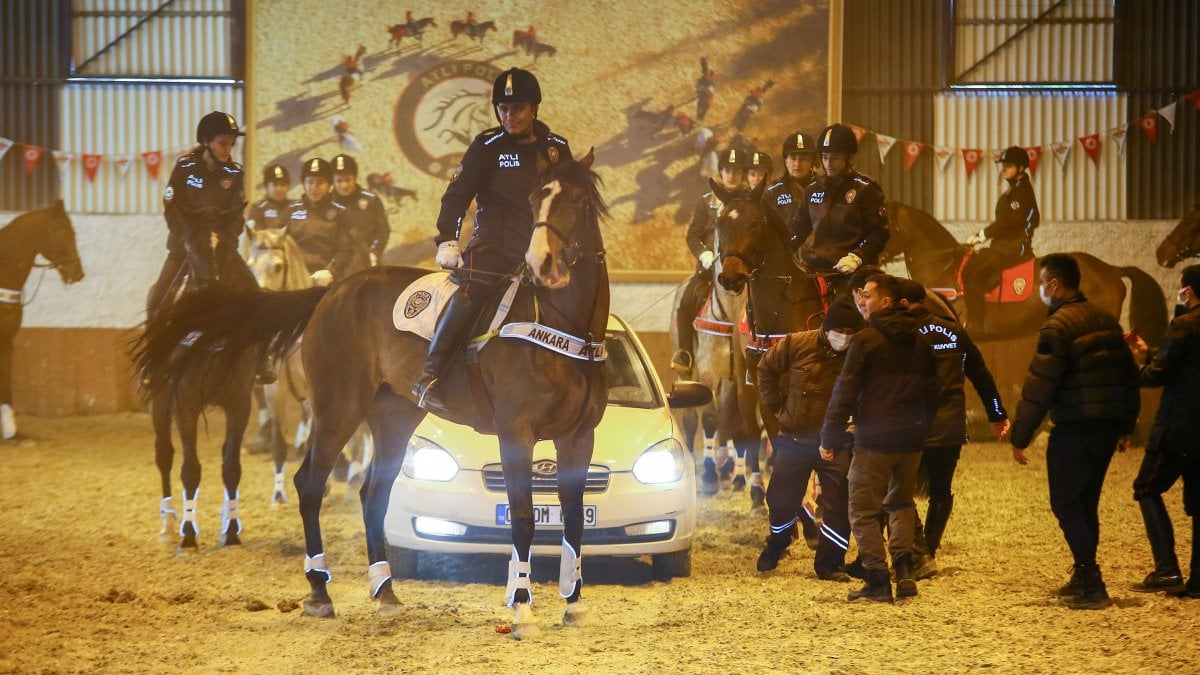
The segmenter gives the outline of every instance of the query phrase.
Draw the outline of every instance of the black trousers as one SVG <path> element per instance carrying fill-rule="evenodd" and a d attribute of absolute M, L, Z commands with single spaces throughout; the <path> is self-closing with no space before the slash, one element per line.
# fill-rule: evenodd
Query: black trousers
<path fill-rule="evenodd" d="M 1099 534 L 1098 504 L 1107 469 L 1115 452 L 1120 433 L 1115 425 L 1098 424 L 1089 427 L 1075 426 L 1057 426 L 1051 430 L 1047 450 L 1047 469 L 1051 507 L 1077 565 L 1095 565 Z"/>
<path fill-rule="evenodd" d="M 794 527 L 798 517 L 802 518 L 803 500 L 811 473 L 816 471 L 821 488 L 818 503 L 823 513 L 820 535 L 814 560 L 814 568 L 819 573 L 831 573 L 844 564 L 850 533 L 848 510 L 847 475 L 850 462 L 850 452 L 840 452 L 830 461 L 822 460 L 817 445 L 802 444 L 787 436 L 780 434 L 771 439 L 775 454 L 774 467 L 766 496 L 772 533 L 779 533 Z"/>
<path fill-rule="evenodd" d="M 1186 514 L 1194 518 L 1200 517 L 1200 452 L 1193 452 L 1189 454 L 1178 454 L 1164 451 L 1158 444 L 1152 442 L 1147 448 L 1138 474 L 1133 483 L 1134 499 L 1138 501 L 1149 496 L 1157 496 L 1166 493 L 1181 477 L 1183 481 L 1183 501 Z"/>
<path fill-rule="evenodd" d="M 942 445 L 923 448 L 919 472 L 928 478 L 929 503 L 925 521 L 917 509 L 914 536 L 914 551 L 920 554 L 935 554 L 940 545 L 941 535 L 949 516 L 953 501 L 952 482 L 961 453 L 962 445 Z M 932 536 L 928 538 L 925 529 L 926 522 L 930 527 Z"/>
<path fill-rule="evenodd" d="M 676 313 L 678 348 L 690 352 L 694 352 L 696 332 L 694 325 L 694 321 L 711 285 L 712 272 L 699 267 L 689 280 L 680 299 L 680 303 Z"/>

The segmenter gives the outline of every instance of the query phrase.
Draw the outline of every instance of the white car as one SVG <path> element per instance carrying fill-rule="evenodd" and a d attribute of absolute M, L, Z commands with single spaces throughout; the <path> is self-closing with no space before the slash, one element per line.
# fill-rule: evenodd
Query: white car
<path fill-rule="evenodd" d="M 607 331 L 609 402 L 595 435 L 595 447 L 585 489 L 585 528 L 582 541 L 584 555 L 651 556 L 655 577 L 661 580 L 690 575 L 692 542 L 696 517 L 696 482 L 694 465 L 669 408 L 703 405 L 711 400 L 711 390 L 699 383 L 678 383 L 670 395 L 666 394 L 637 335 L 621 319 L 610 315 Z M 497 439 L 429 414 L 417 429 L 408 445 L 401 472 L 393 486 L 384 526 L 394 576 L 415 577 L 419 552 L 509 554 L 512 547 L 505 488 Z M 532 554 L 558 557 L 561 552 L 562 524 L 556 489 L 556 453 L 551 441 L 540 441 L 534 448 L 533 479 L 536 526 Z"/>

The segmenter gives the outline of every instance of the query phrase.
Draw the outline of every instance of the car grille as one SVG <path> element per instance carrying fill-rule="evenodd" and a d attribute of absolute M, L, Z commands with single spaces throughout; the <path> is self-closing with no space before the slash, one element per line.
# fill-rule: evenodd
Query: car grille
<path fill-rule="evenodd" d="M 589 467 L 584 490 L 585 495 L 607 492 L 610 476 L 609 468 L 599 465 L 593 465 Z M 507 492 L 501 464 L 491 464 L 485 466 L 482 471 L 486 490 L 493 492 Z M 533 493 L 538 494 L 557 494 L 557 474 L 543 474 L 535 471 L 533 475 Z"/>

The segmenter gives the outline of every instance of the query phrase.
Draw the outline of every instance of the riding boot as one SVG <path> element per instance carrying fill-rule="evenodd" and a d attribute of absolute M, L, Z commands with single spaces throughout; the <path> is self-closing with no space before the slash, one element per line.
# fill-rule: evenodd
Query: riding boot
<path fill-rule="evenodd" d="M 421 407 L 431 411 L 446 411 L 437 383 L 445 374 L 448 365 L 460 349 L 477 316 L 475 304 L 465 292 L 461 290 L 453 295 L 439 320 L 433 337 L 431 341 L 427 358 L 420 375 L 412 387 L 412 392 Z"/>
<path fill-rule="evenodd" d="M 929 502 L 924 528 L 925 539 L 929 555 L 935 558 L 952 510 L 954 499 L 952 495 L 945 498 L 932 498 Z"/>
<path fill-rule="evenodd" d="M 859 600 L 869 600 L 877 602 L 893 603 L 893 594 L 891 582 L 887 570 L 878 570 L 870 569 L 865 571 L 864 575 L 865 585 L 857 591 L 851 591 L 848 595 L 848 601 L 853 602 Z"/>
<path fill-rule="evenodd" d="M 764 547 L 757 561 L 756 567 L 759 572 L 766 572 L 776 568 L 780 559 L 784 554 L 794 537 L 794 524 L 791 528 L 778 533 L 772 532 L 767 538 Z"/>
<path fill-rule="evenodd" d="M 1186 598 L 1200 599 L 1200 516 L 1192 516 L 1192 549 L 1190 563 L 1190 575 L 1183 589 L 1171 594 L 1177 597 Z"/>
<path fill-rule="evenodd" d="M 917 585 L 913 575 L 913 560 L 911 554 L 902 554 L 895 559 L 894 564 L 896 581 L 895 592 L 896 599 L 915 597 L 918 593 Z"/>
<path fill-rule="evenodd" d="M 1183 580 L 1175 550 L 1175 540 L 1171 521 L 1161 495 L 1152 495 L 1138 500 L 1155 564 L 1154 570 L 1148 574 L 1142 582 L 1130 585 L 1131 590 L 1143 592 L 1175 591 L 1183 588 Z"/>
<path fill-rule="evenodd" d="M 672 357 L 671 364 L 672 369 L 681 377 L 690 377 L 694 364 L 694 354 L 696 334 L 694 324 L 701 301 L 702 293 L 707 279 L 698 271 L 689 281 L 685 291 L 682 295 L 676 314 L 678 348 Z"/>
<path fill-rule="evenodd" d="M 1105 584 L 1102 579 L 1100 568 L 1095 564 L 1077 566 L 1081 579 L 1080 593 L 1073 595 L 1067 595 L 1062 598 L 1062 603 L 1072 609 L 1102 609 L 1111 605 L 1111 600 L 1107 593 Z"/>

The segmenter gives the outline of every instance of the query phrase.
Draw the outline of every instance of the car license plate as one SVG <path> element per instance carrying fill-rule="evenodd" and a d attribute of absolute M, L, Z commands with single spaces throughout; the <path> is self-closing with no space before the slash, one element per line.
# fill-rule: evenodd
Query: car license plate
<path fill-rule="evenodd" d="M 533 509 L 535 526 L 546 526 L 558 529 L 563 528 L 562 510 L 560 505 L 534 504 Z M 495 512 L 495 521 L 497 525 L 511 525 L 511 520 L 509 504 L 497 504 Z M 593 528 L 597 526 L 597 507 L 593 505 L 584 505 L 584 528 Z"/>

